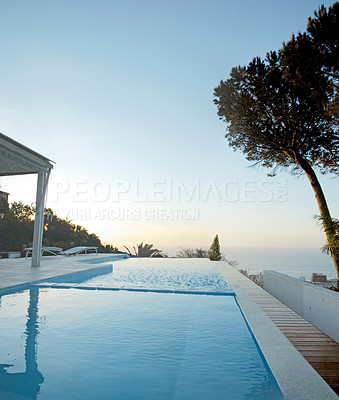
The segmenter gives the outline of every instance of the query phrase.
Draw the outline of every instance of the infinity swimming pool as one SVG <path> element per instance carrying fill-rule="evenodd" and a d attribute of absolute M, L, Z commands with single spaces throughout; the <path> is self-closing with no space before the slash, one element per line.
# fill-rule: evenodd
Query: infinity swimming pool
<path fill-rule="evenodd" d="M 229 289 L 226 281 L 222 274 L 221 268 L 218 263 L 206 262 L 206 259 L 197 259 L 193 261 L 188 259 L 149 259 L 131 258 L 114 263 L 113 272 L 108 274 L 102 275 L 86 280 L 85 284 L 96 286 L 103 286 L 115 288 L 131 288 L 150 289 L 179 290 L 205 292 L 223 292 Z"/>
<path fill-rule="evenodd" d="M 0 399 L 75 399 L 143 399 L 147 400 L 170 399 L 281 399 L 281 393 L 248 327 L 234 296 L 225 291 L 225 295 L 220 295 L 135 292 L 124 290 L 85 290 L 88 286 L 67 289 L 33 287 L 17 293 L 2 296 L 0 306 L 1 329 L 0 334 Z M 219 281 L 212 267 L 212 282 Z M 186 269 L 184 274 L 189 275 Z"/>

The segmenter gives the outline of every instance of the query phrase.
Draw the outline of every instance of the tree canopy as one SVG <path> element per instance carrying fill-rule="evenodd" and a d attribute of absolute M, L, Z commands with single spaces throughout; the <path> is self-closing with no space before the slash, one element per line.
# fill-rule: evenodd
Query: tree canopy
<path fill-rule="evenodd" d="M 288 77 L 284 63 L 287 62 L 282 51 L 278 52 L 273 51 L 267 54 L 266 58 L 262 60 L 258 57 L 254 58 L 247 67 L 237 67 L 232 69 L 230 77 L 227 81 L 221 81 L 220 85 L 215 89 L 216 103 L 218 107 L 218 116 L 228 124 L 226 136 L 230 146 L 243 152 L 248 160 L 260 163 L 266 167 L 291 167 L 295 170 L 302 168 L 300 164 L 307 162 L 313 167 L 319 167 L 323 173 L 332 172 L 339 174 L 339 142 L 338 127 L 336 123 L 337 114 L 333 112 L 334 92 L 334 82 L 323 75 L 322 86 L 309 84 L 309 86 L 294 83 Z"/>
<path fill-rule="evenodd" d="M 314 169 L 318 169 L 323 173 L 339 174 L 338 91 L 339 66 L 338 61 L 339 37 L 338 21 L 339 11 L 339 3 L 337 2 L 327 10 L 324 6 L 320 7 L 314 18 L 309 18 L 306 32 L 295 35 L 278 51 L 268 52 L 264 60 L 257 56 L 246 66 L 239 66 L 232 69 L 229 79 L 221 82 L 214 92 L 219 118 L 227 123 L 226 137 L 232 149 L 242 151 L 248 160 L 271 169 L 271 174 L 275 174 L 279 167 L 286 167 L 295 172 L 304 172 L 309 180 L 317 200 L 321 216 L 324 222 L 327 241 L 331 241 L 335 232 L 331 216 L 322 190 Z M 338 273 L 339 255 L 331 252 Z"/>
<path fill-rule="evenodd" d="M 47 209 L 45 216 L 44 230 L 43 243 L 48 246 L 57 246 L 62 248 L 65 250 L 74 246 L 95 246 L 99 248 L 99 250 L 103 250 L 103 246 L 98 236 L 92 233 L 88 233 L 88 230 L 79 225 L 75 224 L 68 220 L 62 219 L 55 215 L 51 209 Z"/>
<path fill-rule="evenodd" d="M 34 222 L 31 218 L 34 214 L 33 208 L 20 202 L 15 202 L 8 206 L 0 216 L 0 251 L 6 252 L 7 251 L 20 251 L 22 244 L 27 244 L 33 240 L 33 230 Z"/>
<path fill-rule="evenodd" d="M 34 210 L 31 206 L 25 205 L 21 202 L 13 202 L 0 216 L 0 251 L 20 251 L 23 244 L 28 245 L 33 239 L 33 233 L 34 221 L 32 218 L 34 214 Z M 63 248 L 65 250 L 74 246 L 98 246 L 100 251 L 104 249 L 99 238 L 94 234 L 89 234 L 86 229 L 67 220 L 62 219 L 55 215 L 51 209 L 47 209 L 45 214 L 44 229 L 43 244 L 47 246 L 55 246 Z"/>

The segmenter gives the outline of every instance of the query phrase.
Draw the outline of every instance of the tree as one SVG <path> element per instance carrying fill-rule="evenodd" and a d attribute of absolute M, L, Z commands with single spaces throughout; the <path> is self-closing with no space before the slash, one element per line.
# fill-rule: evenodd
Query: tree
<path fill-rule="evenodd" d="M 210 248 L 209 253 L 209 259 L 212 261 L 221 261 L 222 259 L 222 255 L 220 251 L 220 246 L 219 241 L 218 234 L 217 234 L 214 239 Z"/>
<path fill-rule="evenodd" d="M 105 252 L 108 253 L 123 254 L 127 254 L 124 252 L 119 251 L 118 247 L 115 246 L 110 244 L 103 245 L 105 246 Z"/>
<path fill-rule="evenodd" d="M 34 222 L 32 219 L 34 212 L 33 208 L 20 202 L 13 202 L 10 206 L 5 209 L 0 218 L 0 251 L 21 251 L 21 244 L 27 244 L 33 240 L 33 230 Z"/>
<path fill-rule="evenodd" d="M 181 252 L 180 250 L 177 254 L 178 259 L 179 258 L 210 258 L 211 250 L 208 251 L 201 248 L 194 249 L 188 248 L 181 248 Z M 220 247 L 219 245 L 219 250 L 220 258 L 218 258 L 218 261 L 223 261 L 227 262 L 230 266 L 235 267 L 239 264 L 236 260 L 231 260 L 226 257 L 224 253 L 220 253 Z M 211 247 L 212 249 L 213 244 L 216 239 L 215 237 Z M 218 241 L 219 243 L 219 238 Z"/>
<path fill-rule="evenodd" d="M 124 246 L 128 252 L 128 254 L 132 257 L 165 257 L 161 250 L 160 250 L 153 248 L 153 244 L 147 244 L 146 242 L 145 246 L 142 241 L 140 244 L 137 244 L 137 247 L 133 247 L 134 251 L 134 254 L 131 253 L 128 247 Z"/>
<path fill-rule="evenodd" d="M 208 251 L 201 248 L 194 249 L 186 248 L 181 248 L 181 252 L 180 250 L 177 254 L 177 257 L 182 258 L 207 258 L 209 257 L 209 253 Z"/>
<path fill-rule="evenodd" d="M 307 33 L 292 36 L 291 41 L 284 44 L 282 50 L 269 52 L 263 61 L 257 56 L 247 66 L 233 68 L 229 79 L 220 82 L 214 93 L 219 117 L 228 124 L 225 136 L 233 149 L 242 151 L 248 160 L 272 169 L 271 175 L 276 173 L 279 168 L 289 168 L 292 173 L 305 173 L 315 194 L 328 243 L 332 242 L 335 231 L 327 202 L 314 169 L 319 169 L 323 174 L 330 173 L 339 174 L 338 94 L 338 57 L 334 63 L 335 56 L 338 52 L 338 29 L 334 30 L 334 26 L 338 26 L 339 3 L 335 3 L 329 10 L 322 6 L 314 18 L 309 20 Z M 339 254 L 330 252 L 339 278 Z"/>
<path fill-rule="evenodd" d="M 62 219 L 55 215 L 51 209 L 47 209 L 45 214 L 44 229 L 44 234 L 43 239 L 44 245 L 61 247 L 65 250 L 75 246 L 97 246 L 101 252 L 105 250 L 98 236 L 94 234 L 89 234 L 86 229 L 79 225 L 74 225 L 71 221 Z"/>
<path fill-rule="evenodd" d="M 307 33 L 299 33 L 296 38 L 293 34 L 291 41 L 286 44 L 284 42 L 282 51 L 285 73 L 290 81 L 298 87 L 312 91 L 313 96 L 320 94 L 324 85 L 331 84 L 333 92 L 329 108 L 332 115 L 338 117 L 338 81 L 339 37 L 338 29 L 339 21 L 339 2 L 335 2 L 328 10 L 323 6 L 319 7 L 318 12 L 315 12 L 315 18 L 309 18 L 307 28 Z"/>
<path fill-rule="evenodd" d="M 25 205 L 21 202 L 13 202 L 0 216 L 0 251 L 20 251 L 23 244 L 28 245 L 33 239 L 33 233 L 34 221 L 32 218 L 34 214 L 34 210 L 31 206 Z M 104 250 L 100 240 L 95 234 L 89 234 L 86 229 L 67 220 L 62 219 L 56 216 L 50 208 L 45 214 L 43 244 L 46 246 L 55 246 L 67 249 L 73 246 L 97 246 L 100 252 Z"/>

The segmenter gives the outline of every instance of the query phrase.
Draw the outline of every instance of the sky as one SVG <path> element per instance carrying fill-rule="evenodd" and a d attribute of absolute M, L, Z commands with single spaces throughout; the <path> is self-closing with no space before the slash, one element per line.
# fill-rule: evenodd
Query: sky
<path fill-rule="evenodd" d="M 321 3 L 312 0 L 262 1 L 199 1 L 183 0 L 161 1 L 69 0 L 47 1 L 1 0 L 0 5 L 1 24 L 0 33 L 2 61 L 0 65 L 0 131 L 54 161 L 54 166 L 48 190 L 47 204 L 58 216 L 69 219 L 99 236 L 104 243 L 132 246 L 141 241 L 154 244 L 156 248 L 175 247 L 209 247 L 215 235 L 219 234 L 221 245 L 235 247 L 321 247 L 326 239 L 312 217 L 320 212 L 307 178 L 291 176 L 287 171 L 280 171 L 274 179 L 267 176 L 268 170 L 261 167 L 251 167 L 244 155 L 229 148 L 224 137 L 226 125 L 218 119 L 216 107 L 213 103 L 213 91 L 222 79 L 227 79 L 232 67 L 248 64 L 255 56 L 264 57 L 267 51 L 276 50 L 295 33 L 306 30 L 307 19 Z M 10 193 L 9 201 L 22 201 L 27 204 L 35 204 L 36 175 L 0 178 L 0 189 Z M 339 216 L 338 180 L 321 174 L 320 179 L 333 217 Z M 329 7 L 333 2 L 324 2 Z"/>

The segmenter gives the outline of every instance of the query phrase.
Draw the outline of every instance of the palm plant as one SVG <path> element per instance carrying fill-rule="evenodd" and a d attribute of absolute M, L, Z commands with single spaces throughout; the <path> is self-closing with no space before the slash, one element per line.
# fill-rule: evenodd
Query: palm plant
<path fill-rule="evenodd" d="M 137 244 L 135 248 L 133 245 L 134 253 L 133 255 L 127 246 L 123 246 L 127 251 L 130 256 L 135 257 L 163 257 L 162 251 L 155 248 L 152 248 L 154 244 L 143 244 L 143 242 Z"/>
<path fill-rule="evenodd" d="M 333 255 L 337 256 L 339 253 L 339 220 L 335 218 L 327 218 L 325 221 L 325 218 L 321 216 L 315 215 L 314 218 L 319 226 L 320 226 L 325 233 L 331 232 L 328 239 L 326 244 L 322 248 L 323 252 L 329 255 Z"/>

